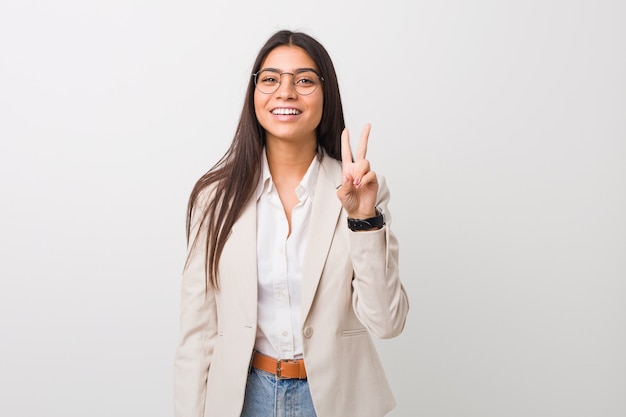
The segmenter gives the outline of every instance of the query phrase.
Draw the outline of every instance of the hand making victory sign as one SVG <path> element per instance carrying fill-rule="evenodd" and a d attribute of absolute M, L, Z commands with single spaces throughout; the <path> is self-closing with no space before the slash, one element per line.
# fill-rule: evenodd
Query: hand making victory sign
<path fill-rule="evenodd" d="M 368 122 L 363 129 L 361 135 L 358 145 L 355 159 L 353 162 L 348 130 L 344 129 L 341 136 L 341 147 L 342 163 L 343 181 L 337 192 L 338 197 L 347 213 L 349 218 L 364 219 L 374 217 L 376 213 L 375 205 L 379 186 L 375 172 L 370 170 L 370 163 L 366 158 L 368 138 L 370 132 L 371 126 Z"/>

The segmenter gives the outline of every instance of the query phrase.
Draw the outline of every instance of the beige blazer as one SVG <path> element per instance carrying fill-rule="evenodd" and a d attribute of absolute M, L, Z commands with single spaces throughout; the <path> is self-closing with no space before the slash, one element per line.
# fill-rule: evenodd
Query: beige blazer
<path fill-rule="evenodd" d="M 312 399 L 318 417 L 382 417 L 396 405 L 371 337 L 392 338 L 403 330 L 409 306 L 407 296 L 398 274 L 398 241 L 390 229 L 391 217 L 388 210 L 389 192 L 383 177 L 379 177 L 378 207 L 385 213 L 387 225 L 379 231 L 353 232 L 348 229 L 346 215 L 336 195 L 336 189 L 342 181 L 341 163 L 326 156 L 322 161 L 316 186 L 307 242 L 302 290 L 302 326 L 304 357 Z M 253 197 L 232 229 L 219 264 L 220 291 L 206 290 L 204 254 L 204 241 L 191 250 L 191 258 L 183 273 L 182 282 L 180 320 L 180 338 L 175 357 L 174 383 L 175 417 L 239 417 L 242 409 L 247 376 L 255 341 L 257 313 L 256 202 Z"/>

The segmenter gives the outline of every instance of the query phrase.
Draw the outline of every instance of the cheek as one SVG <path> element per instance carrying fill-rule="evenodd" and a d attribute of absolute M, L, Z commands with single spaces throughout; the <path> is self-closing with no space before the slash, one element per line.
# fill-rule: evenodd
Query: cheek
<path fill-rule="evenodd" d="M 320 99 L 318 103 L 316 103 L 317 122 L 319 124 L 321 121 L 322 116 L 323 112 L 323 99 L 324 98 Z"/>
<path fill-rule="evenodd" d="M 263 97 L 259 97 L 255 92 L 254 99 L 254 106 L 255 112 L 257 119 L 260 123 L 264 123 L 263 122 L 264 108 L 265 100 L 263 100 Z"/>

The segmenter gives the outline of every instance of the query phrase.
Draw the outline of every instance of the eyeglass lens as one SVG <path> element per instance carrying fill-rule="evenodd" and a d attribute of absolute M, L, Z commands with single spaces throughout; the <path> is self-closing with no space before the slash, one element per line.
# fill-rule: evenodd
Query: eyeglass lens
<path fill-rule="evenodd" d="M 308 95 L 314 92 L 320 83 L 320 78 L 314 71 L 301 71 L 294 74 L 286 72 L 282 73 L 271 70 L 262 70 L 256 74 L 255 81 L 257 89 L 264 94 L 270 94 L 274 92 L 279 88 L 282 79 L 284 75 L 292 76 L 292 84 L 299 95 Z"/>

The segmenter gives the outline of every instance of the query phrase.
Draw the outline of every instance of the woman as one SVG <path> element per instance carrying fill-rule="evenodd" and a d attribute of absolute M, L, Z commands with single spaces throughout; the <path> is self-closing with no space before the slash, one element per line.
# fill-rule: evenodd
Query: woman
<path fill-rule="evenodd" d="M 398 242 L 390 229 L 389 192 L 383 178 L 372 172 L 366 158 L 369 124 L 363 130 L 354 161 L 345 127 L 338 84 L 332 61 L 323 46 L 305 33 L 278 31 L 264 44 L 256 59 L 239 124 L 233 142 L 223 158 L 196 183 L 189 200 L 187 227 L 189 252 L 183 275 L 181 305 L 181 336 L 175 359 L 175 409 L 177 417 L 351 416 L 380 417 L 396 406 L 370 335 L 385 339 L 396 336 L 403 330 L 409 303 L 398 273 Z"/>

